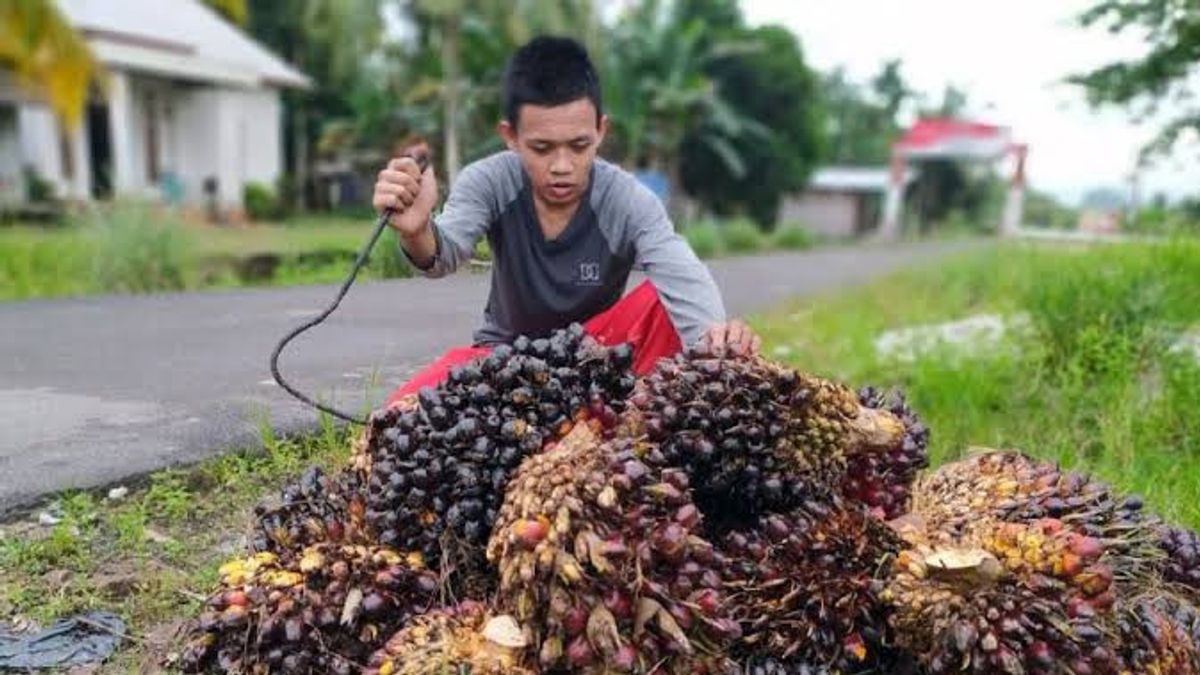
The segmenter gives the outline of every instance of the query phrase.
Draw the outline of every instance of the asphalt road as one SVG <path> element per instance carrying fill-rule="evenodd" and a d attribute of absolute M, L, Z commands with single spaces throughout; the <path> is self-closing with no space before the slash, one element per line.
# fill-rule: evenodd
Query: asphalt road
<path fill-rule="evenodd" d="M 256 446 L 263 423 L 287 434 L 315 427 L 316 413 L 285 394 L 271 379 L 267 360 L 276 340 L 290 328 L 322 309 L 333 298 L 334 286 L 123 297 L 100 297 L 0 304 L 0 513 L 24 505 L 53 490 L 102 486 L 163 467 L 191 463 L 230 448 Z M 468 342 L 486 298 L 487 274 L 465 274 L 447 279 L 363 283 L 355 287 L 328 322 L 294 341 L 282 359 L 282 370 L 296 385 L 350 410 L 363 411 L 382 400 L 388 390 L 448 346 Z M 927 243 L 823 250 L 716 261 L 711 264 L 732 315 L 763 310 L 787 298 L 854 285 L 900 267 L 922 264 L 971 244 Z"/>

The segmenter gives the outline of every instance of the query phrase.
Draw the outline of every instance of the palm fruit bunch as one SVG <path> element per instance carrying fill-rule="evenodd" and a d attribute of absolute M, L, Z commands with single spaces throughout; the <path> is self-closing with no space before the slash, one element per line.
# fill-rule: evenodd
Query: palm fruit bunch
<path fill-rule="evenodd" d="M 363 675 L 443 675 L 449 673 L 468 673 L 472 675 L 533 675 L 534 671 L 523 666 L 525 639 L 523 632 L 510 616 L 488 617 L 487 606 L 475 601 L 465 601 L 457 605 L 433 610 L 415 617 L 390 639 L 370 659 Z"/>
<path fill-rule="evenodd" d="M 861 406 L 853 391 L 832 382 L 802 374 L 756 357 L 726 356 L 697 350 L 660 362 L 656 370 L 643 379 L 630 401 L 634 409 L 625 426 L 657 445 L 665 465 L 683 469 L 691 479 L 697 504 L 706 514 L 719 515 L 732 529 L 753 523 L 758 514 L 769 511 L 784 511 L 817 493 L 830 493 L 844 475 L 847 453 L 867 444 L 892 443 L 904 433 L 897 419 L 886 420 Z"/>
<path fill-rule="evenodd" d="M 726 671 L 723 651 L 738 634 L 737 623 L 725 615 L 719 559 L 712 544 L 698 536 L 702 516 L 692 501 L 687 474 L 677 469 L 655 469 L 639 459 L 641 448 L 626 438 L 602 444 L 590 427 L 580 425 L 557 445 L 525 460 L 510 483 L 486 554 L 499 570 L 498 608 L 512 615 L 530 634 L 530 648 L 544 672 L 602 673 L 643 672 L 696 674 Z"/>
<path fill-rule="evenodd" d="M 220 568 L 220 589 L 208 598 L 205 610 L 190 629 L 190 637 L 178 665 L 186 672 L 354 673 L 381 642 L 413 615 L 426 610 L 438 592 L 438 575 L 426 568 L 419 554 L 402 555 L 390 549 L 358 545 L 316 544 L 290 560 L 265 551 L 230 562 Z"/>
<path fill-rule="evenodd" d="M 1169 582 L 1183 585 L 1200 594 L 1200 537 L 1194 532 L 1175 526 L 1161 525 L 1158 529 L 1158 546 L 1166 555 L 1161 572 L 1164 579 Z"/>
<path fill-rule="evenodd" d="M 1154 593 L 1125 604 L 1118 624 L 1121 641 L 1121 654 L 1126 667 L 1123 672 L 1151 675 L 1200 675 L 1200 610 L 1193 604 L 1176 596 Z"/>
<path fill-rule="evenodd" d="M 873 451 L 852 452 L 848 457 L 848 465 L 842 490 L 847 497 L 866 506 L 883 519 L 894 519 L 906 512 L 912 486 L 920 471 L 928 466 L 929 430 L 905 401 L 903 394 L 898 391 L 886 391 L 866 386 L 858 392 L 859 402 L 867 408 L 888 411 L 903 423 L 904 434 L 893 445 Z"/>
<path fill-rule="evenodd" d="M 451 370 L 445 384 L 419 392 L 416 407 L 399 407 L 376 420 L 370 437 L 366 521 L 382 545 L 410 550 L 419 550 L 432 560 L 449 550 L 482 552 L 509 477 L 523 459 L 569 429 L 578 412 L 589 411 L 594 418 L 613 424 L 622 402 L 634 386 L 631 348 L 626 344 L 607 349 L 585 334 L 580 325 L 574 324 L 547 337 L 533 340 L 520 336 L 510 345 L 499 345 L 487 356 Z"/>
<path fill-rule="evenodd" d="M 287 555 L 313 544 L 327 542 L 366 543 L 369 538 L 366 531 L 364 491 L 360 475 L 352 470 L 327 476 L 319 467 L 311 466 L 303 473 L 300 480 L 283 488 L 277 499 L 264 500 L 255 506 L 256 525 L 251 541 L 253 551 L 268 551 L 281 555 Z"/>
<path fill-rule="evenodd" d="M 924 537 L 906 533 L 912 545 L 895 558 L 892 577 L 881 597 L 893 607 L 891 621 L 898 645 L 914 655 L 929 675 L 944 673 L 1027 673 L 1031 675 L 1059 673 L 1116 673 L 1120 671 L 1119 644 L 1113 638 L 1116 614 L 1112 571 L 1104 562 L 1107 544 L 1052 518 L 1023 523 L 980 521 L 963 537 Z"/>
<path fill-rule="evenodd" d="M 887 612 L 879 597 L 882 587 L 880 563 L 899 552 L 901 541 L 890 529 L 860 506 L 836 502 L 811 502 L 786 513 L 764 515 L 755 528 L 727 533 L 716 545 L 727 565 L 724 575 L 732 615 L 740 621 L 743 637 L 736 645 L 735 656 L 748 665 L 747 672 L 819 672 L 859 672 L 889 666 L 893 655 L 886 646 Z"/>
<path fill-rule="evenodd" d="M 1142 501 L 1135 497 L 1121 497 L 1108 484 L 1076 471 L 1063 470 L 1054 463 L 1036 461 L 1022 454 L 1013 452 L 986 451 L 957 462 L 943 465 L 915 486 L 911 509 L 930 530 L 959 536 L 975 522 L 985 518 L 1009 522 L 1027 522 L 1041 518 L 1055 518 L 1086 535 L 1105 540 L 1113 551 L 1121 553 L 1124 560 L 1118 572 L 1142 572 L 1153 561 L 1161 557 L 1156 546 L 1153 520 L 1143 511 Z"/>

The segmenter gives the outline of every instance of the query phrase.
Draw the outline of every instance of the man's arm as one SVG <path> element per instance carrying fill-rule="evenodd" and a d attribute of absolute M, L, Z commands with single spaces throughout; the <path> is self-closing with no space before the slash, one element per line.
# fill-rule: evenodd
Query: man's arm
<path fill-rule="evenodd" d="M 711 327 L 724 324 L 726 319 L 725 310 L 718 288 L 708 269 L 699 259 L 684 239 L 676 232 L 662 204 L 656 196 L 638 183 L 633 182 L 628 194 L 621 197 L 628 200 L 628 225 L 635 256 L 634 265 L 643 271 L 654 285 L 684 345 L 691 346 L 701 342 Z"/>
<path fill-rule="evenodd" d="M 463 261 L 469 259 L 479 238 L 483 236 L 495 216 L 489 182 L 484 166 L 478 163 L 468 166 L 460 173 L 441 212 L 436 218 L 431 215 L 436 197 L 430 198 L 427 190 L 436 196 L 436 181 L 430 168 L 418 180 L 414 162 L 407 159 L 394 160 L 379 176 L 373 203 L 380 212 L 389 206 L 398 210 L 391 222 L 401 249 L 416 268 L 426 277 L 435 278 L 453 273 Z"/>

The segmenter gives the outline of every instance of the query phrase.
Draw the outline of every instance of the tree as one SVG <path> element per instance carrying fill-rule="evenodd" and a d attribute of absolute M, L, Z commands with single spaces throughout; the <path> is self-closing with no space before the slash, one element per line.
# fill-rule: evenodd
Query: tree
<path fill-rule="evenodd" d="M 1196 64 L 1200 62 L 1200 4 L 1183 0 L 1103 0 L 1081 15 L 1078 20 L 1083 27 L 1101 26 L 1113 34 L 1136 30 L 1144 35 L 1150 50 L 1139 58 L 1113 62 L 1090 71 L 1072 76 L 1069 81 L 1082 86 L 1091 104 L 1128 106 L 1139 117 L 1156 114 L 1162 101 L 1192 102 Z M 1200 131 L 1200 109 L 1194 106 L 1170 119 L 1145 149 L 1144 156 L 1168 151 L 1187 129 Z"/>
<path fill-rule="evenodd" d="M 600 65 L 606 108 L 610 117 L 612 134 L 608 152 L 626 164 L 655 168 L 670 179 L 672 200 L 681 193 L 681 149 L 685 138 L 711 148 L 717 161 L 737 176 L 745 175 L 746 165 L 731 141 L 744 135 L 769 136 L 765 127 L 735 111 L 706 71 L 716 57 L 737 47 L 713 34 L 711 26 L 699 17 L 682 17 L 674 3 L 649 0 L 629 10 L 613 27 Z"/>
<path fill-rule="evenodd" d="M 891 145 L 900 131 L 888 109 L 870 100 L 861 89 L 847 78 L 843 69 L 837 68 L 824 78 L 820 87 L 820 103 L 823 113 L 826 138 L 824 160 L 836 164 L 863 165 L 876 165 L 889 161 Z"/>
<path fill-rule="evenodd" d="M 782 26 L 766 26 L 753 29 L 739 28 L 725 38 L 755 48 L 714 57 L 707 69 L 723 99 L 729 101 L 732 110 L 764 132 L 734 134 L 725 149 L 721 135 L 707 134 L 705 126 L 691 133 L 681 147 L 684 187 L 717 213 L 726 214 L 742 209 L 764 227 L 774 226 L 783 194 L 803 187 L 822 151 L 821 111 L 816 103 L 819 78 L 807 67 L 797 38 Z M 720 160 L 721 152 L 729 153 L 737 162 Z M 732 170 L 740 164 L 742 172 Z"/>
<path fill-rule="evenodd" d="M 100 74 L 100 69 L 85 41 L 59 11 L 52 0 L 7 0 L 0 3 L 0 65 L 13 72 L 21 86 L 45 98 L 59 120 L 67 127 L 74 127 L 80 119 L 90 83 Z"/>
<path fill-rule="evenodd" d="M 351 115 L 350 96 L 361 89 L 363 72 L 381 46 L 382 36 L 381 0 L 276 0 L 268 6 L 262 2 L 251 6 L 247 25 L 249 33 L 313 79 L 313 87 L 306 91 L 284 91 L 284 132 L 291 141 L 287 147 L 286 159 L 300 189 L 295 198 L 299 206 L 311 204 L 314 196 L 309 178 L 313 161 L 313 149 L 325 125 Z"/>

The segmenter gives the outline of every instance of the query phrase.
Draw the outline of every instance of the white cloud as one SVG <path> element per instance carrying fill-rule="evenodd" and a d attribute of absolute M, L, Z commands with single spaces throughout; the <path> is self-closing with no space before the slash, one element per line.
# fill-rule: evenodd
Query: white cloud
<path fill-rule="evenodd" d="M 1101 185 L 1125 187 L 1139 148 L 1155 133 L 1154 125 L 1136 126 L 1123 110 L 1090 111 L 1079 90 L 1062 82 L 1067 75 L 1120 58 L 1135 55 L 1143 48 L 1133 35 L 1113 36 L 1102 30 L 1082 30 L 1071 19 L 1090 3 L 1085 0 L 1012 0 L 1003 3 L 954 0 L 840 0 L 833 2 L 814 0 L 743 0 L 744 11 L 751 24 L 782 23 L 798 34 L 811 66 L 825 71 L 841 64 L 855 81 L 864 82 L 889 58 L 902 58 L 904 74 L 915 88 L 937 98 L 948 82 L 968 91 L 972 116 L 1011 127 L 1015 138 L 1030 143 L 1028 171 L 1032 184 L 1074 201 L 1089 188 Z M 1141 175 L 1142 194 L 1164 191 L 1174 196 L 1196 192 L 1200 182 L 1200 155 L 1193 144 Z"/>

